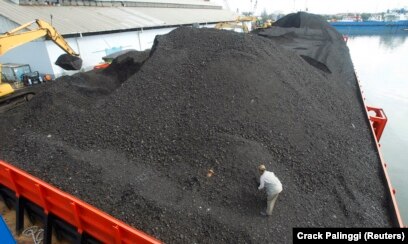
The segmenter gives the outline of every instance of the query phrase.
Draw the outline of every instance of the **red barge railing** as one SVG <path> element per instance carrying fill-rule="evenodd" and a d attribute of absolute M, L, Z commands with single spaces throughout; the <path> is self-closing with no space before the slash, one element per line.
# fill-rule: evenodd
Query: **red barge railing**
<path fill-rule="evenodd" d="M 64 192 L 3 161 L 0 160 L 0 182 L 2 189 L 0 193 L 6 199 L 6 203 L 14 202 L 17 216 L 16 221 L 16 228 L 18 232 L 24 227 L 24 210 L 28 208 L 37 213 L 45 223 L 44 234 L 45 243 L 51 243 L 51 235 L 53 227 L 57 226 L 65 225 L 65 229 L 73 228 L 75 233 L 69 237 L 77 243 L 81 243 L 85 237 L 103 243 L 113 243 L 117 244 L 122 243 L 161 243 L 160 241 L 140 231 L 135 229 L 75 197 Z M 11 194 L 7 189 L 12 190 Z M 13 197 L 14 193 L 15 199 Z"/>
<path fill-rule="evenodd" d="M 355 76 L 358 83 L 358 87 L 360 92 L 363 103 L 368 120 L 370 121 L 372 134 L 381 163 L 383 175 L 387 186 L 387 189 L 391 204 L 391 218 L 396 228 L 397 227 L 404 228 L 404 225 L 400 213 L 395 195 L 396 191 L 392 186 L 390 178 L 387 171 L 387 165 L 383 157 L 380 149 L 381 145 L 380 145 L 379 141 L 384 130 L 385 126 L 387 122 L 387 117 L 382 109 L 369 106 L 366 105 L 365 98 L 363 92 L 361 88 L 361 84 L 356 73 Z M 370 115 L 372 111 L 376 115 Z"/>

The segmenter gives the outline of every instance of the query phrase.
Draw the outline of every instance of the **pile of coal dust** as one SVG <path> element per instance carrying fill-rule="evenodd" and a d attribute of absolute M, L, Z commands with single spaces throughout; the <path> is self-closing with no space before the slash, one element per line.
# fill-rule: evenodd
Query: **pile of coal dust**
<path fill-rule="evenodd" d="M 275 43 L 287 49 L 295 52 L 301 56 L 307 62 L 311 65 L 327 74 L 336 73 L 329 78 L 342 81 L 338 81 L 347 84 L 351 87 L 355 87 L 356 83 L 353 66 L 350 57 L 348 48 L 345 43 L 341 34 L 328 24 L 321 16 L 302 12 L 291 14 L 286 16 L 274 23 L 272 28 L 257 30 L 254 32 L 261 36 L 269 38 Z"/>
<path fill-rule="evenodd" d="M 78 92 L 94 98 L 103 95 L 109 94 L 119 87 L 124 81 L 137 72 L 149 56 L 150 50 L 141 52 L 135 51 L 130 51 L 114 59 L 110 65 L 105 70 L 94 70 L 83 73 L 78 73 L 70 77 L 67 76 L 60 78 L 59 83 L 64 83 L 68 86 L 70 86 Z M 59 86 L 57 89 L 61 89 Z M 71 94 L 67 95 L 71 97 Z"/>
<path fill-rule="evenodd" d="M 290 28 L 292 27 L 297 28 L 302 28 L 323 29 L 330 29 L 332 28 L 329 23 L 322 18 L 321 16 L 307 13 L 305 12 L 297 12 L 299 13 L 295 13 L 289 14 L 280 19 L 279 19 L 272 25 L 275 26 Z"/>
<path fill-rule="evenodd" d="M 287 243 L 292 241 L 292 228 L 299 226 L 329 227 L 351 226 L 391 226 L 385 196 L 386 191 L 380 176 L 380 166 L 368 126 L 354 87 L 338 84 L 307 63 L 298 55 L 262 37 L 212 29 L 179 28 L 166 35 L 157 37 L 150 56 L 136 73 L 107 95 L 100 95 L 95 103 L 72 87 L 55 87 L 34 98 L 31 103 L 17 111 L 1 115 L 1 157 L 122 220 L 168 243 Z M 264 163 L 282 180 L 284 189 L 279 197 L 272 217 L 264 218 L 258 213 L 266 207 L 265 194 L 256 189 L 257 165 Z M 66 77 L 66 81 L 77 82 L 77 77 Z M 207 174 L 209 170 L 215 172 L 210 178 Z M 350 102 L 346 97 L 355 97 Z"/>

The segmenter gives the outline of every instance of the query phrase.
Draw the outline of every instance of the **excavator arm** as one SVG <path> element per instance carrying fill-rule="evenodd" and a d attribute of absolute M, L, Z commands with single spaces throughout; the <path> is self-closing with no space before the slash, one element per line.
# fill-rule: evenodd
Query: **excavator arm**
<path fill-rule="evenodd" d="M 238 22 L 253 22 L 257 20 L 257 17 L 253 16 L 239 16 L 237 19 Z"/>
<path fill-rule="evenodd" d="M 217 23 L 214 28 L 217 29 L 230 29 L 228 28 L 236 29 L 234 28 L 242 29 L 244 33 L 248 33 L 249 31 L 249 30 L 245 23 L 241 22 L 219 22 L 221 23 Z"/>
<path fill-rule="evenodd" d="M 42 20 L 38 19 L 37 20 L 24 24 L 14 29 L 9 31 L 2 35 L 0 35 L 0 55 L 4 54 L 10 50 L 24 44 L 43 37 L 47 37 L 51 40 L 63 50 L 66 54 L 60 55 L 55 64 L 66 70 L 79 70 L 82 65 L 82 60 L 77 56 L 79 56 L 69 45 L 66 41 L 57 31 L 52 25 Z M 25 29 L 29 27 L 34 24 L 37 24 L 37 29 L 33 30 L 26 31 Z"/>
<path fill-rule="evenodd" d="M 60 56 L 59 56 L 55 63 L 57 65 L 66 70 L 79 70 L 82 66 L 82 60 L 77 56 L 79 56 L 69 45 L 66 41 L 57 31 L 52 25 L 42 20 L 37 19 L 37 20 L 27 23 L 5 33 L 0 35 L 0 55 L 3 55 L 12 49 L 40 38 L 45 37 L 49 38 L 66 53 Z M 27 98 L 32 96 L 31 93 L 23 91 L 17 94 L 15 90 L 9 83 L 2 83 L 1 63 L 0 65 L 0 113 L 1 111 L 1 105 L 5 103 L 9 105 L 13 105 L 23 100 L 30 100 Z M 32 30 L 25 30 L 33 24 L 37 24 L 37 28 Z"/>
<path fill-rule="evenodd" d="M 57 31 L 53 26 L 46 22 L 42 20 L 37 19 L 37 20 L 27 23 L 16 28 L 10 31 L 5 33 L 4 35 L 0 35 L 0 55 L 2 55 L 14 48 L 42 37 L 47 37 L 53 41 L 57 45 L 68 54 L 74 56 L 79 56 L 69 45 L 61 35 Z M 27 28 L 35 23 L 38 25 L 38 29 L 34 30 L 19 32 Z"/>

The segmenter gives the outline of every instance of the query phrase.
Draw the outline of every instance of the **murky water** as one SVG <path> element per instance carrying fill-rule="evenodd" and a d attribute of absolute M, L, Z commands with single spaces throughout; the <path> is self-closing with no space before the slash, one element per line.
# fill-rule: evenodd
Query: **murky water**
<path fill-rule="evenodd" d="M 349 36 L 348 44 L 354 65 L 363 87 L 366 98 L 367 105 L 383 108 L 388 118 L 388 122 L 382 136 L 380 141 L 382 152 L 387 164 L 392 184 L 397 193 L 397 199 L 401 214 L 406 226 L 408 223 L 408 33 L 403 35 Z"/>

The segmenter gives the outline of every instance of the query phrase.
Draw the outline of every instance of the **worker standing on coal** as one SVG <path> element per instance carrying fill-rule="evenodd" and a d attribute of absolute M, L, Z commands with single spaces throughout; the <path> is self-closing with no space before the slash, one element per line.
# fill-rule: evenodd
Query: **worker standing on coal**
<path fill-rule="evenodd" d="M 282 190 L 282 185 L 280 181 L 275 175 L 273 172 L 267 171 L 265 165 L 260 165 L 258 168 L 260 175 L 260 184 L 258 188 L 260 191 L 264 188 L 266 189 L 267 197 L 267 205 L 266 212 L 262 211 L 261 215 L 265 216 L 269 216 L 273 214 L 272 213 L 274 206 L 279 194 Z"/>

